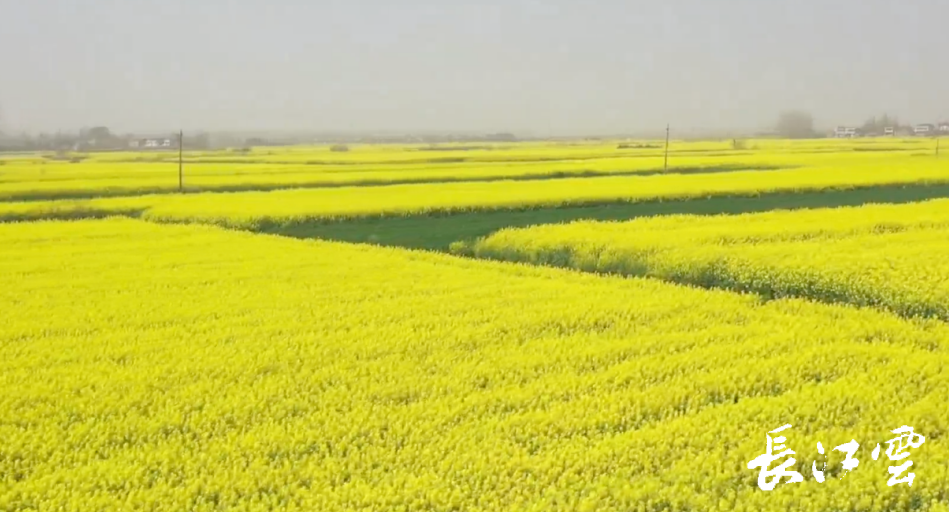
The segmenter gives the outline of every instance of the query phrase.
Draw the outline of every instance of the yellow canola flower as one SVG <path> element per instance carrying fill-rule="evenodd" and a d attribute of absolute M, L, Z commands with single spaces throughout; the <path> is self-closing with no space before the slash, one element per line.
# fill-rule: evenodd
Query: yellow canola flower
<path fill-rule="evenodd" d="M 423 145 L 353 145 L 345 152 L 334 152 L 327 146 L 264 147 L 247 150 L 185 151 L 183 155 L 185 184 L 189 190 L 220 191 L 262 190 L 282 188 L 515 179 L 537 179 L 663 172 L 665 167 L 664 148 L 654 142 L 604 141 L 584 143 L 533 142 Z M 178 151 L 123 152 L 0 156 L 0 200 L 57 199 L 175 192 L 178 188 Z M 902 166 L 924 152 L 931 153 L 930 141 L 918 139 L 851 141 L 752 141 L 743 149 L 735 149 L 730 142 L 674 142 L 670 149 L 671 173 L 722 172 L 732 170 L 763 170 L 834 165 L 837 169 L 874 165 Z"/>
<path fill-rule="evenodd" d="M 752 296 L 687 288 L 649 280 L 600 277 L 572 271 L 462 259 L 445 255 L 255 235 L 202 226 L 159 225 L 128 219 L 0 225 L 0 510 L 585 510 L 828 510 L 858 507 L 862 510 L 936 509 L 947 491 L 949 451 L 940 439 L 949 424 L 943 405 L 949 394 L 946 352 L 949 328 L 938 322 L 912 322 L 879 312 L 788 299 L 762 303 Z M 912 454 L 917 478 L 913 487 L 885 487 L 887 462 L 863 457 L 859 468 L 842 480 L 807 482 L 764 493 L 745 464 L 764 451 L 764 433 L 789 422 L 796 426 L 788 441 L 797 452 L 800 470 L 814 461 L 816 441 L 832 447 L 855 438 L 866 444 L 886 441 L 889 430 L 907 423 L 932 439 Z"/>
<path fill-rule="evenodd" d="M 944 256 L 949 250 L 949 201 L 943 199 L 903 205 L 872 205 L 848 208 L 801 210 L 739 215 L 698 216 L 682 215 L 617 222 L 583 222 L 502 230 L 475 242 L 454 244 L 455 251 L 480 257 L 566 267 L 595 272 L 659 278 L 673 282 L 757 293 L 766 297 L 802 297 L 822 301 L 882 308 L 907 317 L 932 317 L 949 321 L 949 263 Z"/>
<path fill-rule="evenodd" d="M 23 179 L 0 184 L 0 199 L 59 198 L 98 196 L 93 199 L 50 200 L 0 203 L 0 221 L 100 217 L 123 214 L 164 222 L 208 223 L 247 229 L 369 218 L 649 202 L 718 197 L 753 197 L 774 193 L 809 193 L 887 187 L 949 185 L 949 168 L 946 161 L 909 151 L 879 151 L 857 152 L 847 145 L 831 152 L 814 149 L 785 153 L 775 150 L 735 154 L 716 152 L 696 156 L 687 151 L 668 172 L 661 172 L 661 157 L 609 156 L 560 160 L 538 149 L 533 161 L 513 162 L 431 164 L 422 170 L 394 162 L 385 172 L 354 161 L 341 171 L 297 169 L 290 164 L 204 163 L 191 164 L 199 174 L 204 166 L 220 166 L 206 172 L 213 183 L 203 183 L 201 174 L 185 180 L 197 189 L 220 192 L 169 194 L 177 188 L 177 167 L 169 164 L 98 162 L 71 164 L 80 167 L 121 166 L 117 171 L 102 170 L 104 179 L 86 179 L 78 169 L 68 179 L 34 182 L 35 169 L 10 173 Z M 152 186 L 152 172 L 165 172 L 166 178 L 154 177 L 166 185 Z M 261 176 L 244 173 L 244 166 L 260 168 Z M 21 191 L 3 196 L 4 186 L 20 187 Z M 154 171 L 153 165 L 165 165 L 165 171 Z M 130 197 L 97 197 L 122 194 Z M 69 187 L 90 187 L 84 191 Z"/>

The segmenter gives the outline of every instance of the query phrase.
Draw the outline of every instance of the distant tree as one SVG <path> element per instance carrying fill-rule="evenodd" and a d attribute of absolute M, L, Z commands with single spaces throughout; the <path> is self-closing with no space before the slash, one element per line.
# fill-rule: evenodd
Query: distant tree
<path fill-rule="evenodd" d="M 885 114 L 880 118 L 878 120 L 878 125 L 880 128 L 895 127 L 899 126 L 899 121 L 897 117 Z"/>
<path fill-rule="evenodd" d="M 199 132 L 197 134 L 185 137 L 184 144 L 186 148 L 201 150 L 205 150 L 210 148 L 210 135 L 206 132 Z"/>
<path fill-rule="evenodd" d="M 795 110 L 796 111 L 787 111 L 780 114 L 776 127 L 776 133 L 782 137 L 791 138 L 808 138 L 814 136 L 813 117 L 807 112 Z"/>
<path fill-rule="evenodd" d="M 880 117 L 872 117 L 866 121 L 861 128 L 861 131 L 866 134 L 880 134 L 884 133 L 884 129 L 889 127 L 896 128 L 900 126 L 897 118 L 885 114 Z"/>
<path fill-rule="evenodd" d="M 98 140 L 109 140 L 112 136 L 110 131 L 107 127 L 102 126 L 98 127 L 94 127 L 88 130 L 87 134 L 88 138 Z"/>
<path fill-rule="evenodd" d="M 517 140 L 514 134 L 504 132 L 506 133 L 500 133 L 488 135 L 485 139 L 491 141 L 496 141 L 513 142 Z"/>
<path fill-rule="evenodd" d="M 44 150 L 48 150 L 53 148 L 53 144 L 52 142 L 53 138 L 51 135 L 44 132 L 40 132 L 37 136 L 35 140 L 35 144 L 37 149 Z"/>
<path fill-rule="evenodd" d="M 79 141 L 75 135 L 62 132 L 57 132 L 53 137 L 53 141 L 54 149 L 60 149 L 69 148 L 75 146 Z"/>

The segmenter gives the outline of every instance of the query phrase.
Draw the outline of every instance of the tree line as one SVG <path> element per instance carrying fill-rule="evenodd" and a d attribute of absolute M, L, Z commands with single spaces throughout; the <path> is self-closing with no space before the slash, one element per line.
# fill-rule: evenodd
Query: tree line
<path fill-rule="evenodd" d="M 775 134 L 785 138 L 814 138 L 820 136 L 819 132 L 815 130 L 813 117 L 808 112 L 801 110 L 789 110 L 781 113 L 775 126 Z M 860 127 L 856 127 L 862 134 L 883 135 L 886 128 L 892 128 L 896 131 L 911 131 L 913 126 L 906 124 L 901 124 L 898 118 L 887 114 L 870 117 Z"/>

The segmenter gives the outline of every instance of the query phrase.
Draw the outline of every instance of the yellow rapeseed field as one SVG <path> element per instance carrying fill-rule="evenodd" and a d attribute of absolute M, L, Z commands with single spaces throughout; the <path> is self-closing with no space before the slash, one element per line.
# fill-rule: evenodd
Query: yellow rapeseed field
<path fill-rule="evenodd" d="M 949 160 L 926 157 L 904 157 L 897 159 L 867 160 L 856 166 L 855 162 L 772 171 L 741 171 L 714 173 L 552 179 L 525 181 L 496 181 L 304 189 L 224 193 L 160 194 L 131 197 L 0 203 L 0 219 L 15 220 L 132 214 L 159 221 L 211 223 L 234 227 L 255 229 L 263 225 L 280 225 L 362 218 L 606 204 L 737 196 L 752 197 L 763 194 L 856 189 L 870 187 L 938 184 L 949 185 Z"/>
<path fill-rule="evenodd" d="M 259 148 L 237 153 L 229 151 L 187 152 L 184 156 L 184 187 L 190 191 L 233 191 L 309 187 L 326 187 L 504 179 L 535 179 L 663 172 L 663 148 L 655 143 L 633 143 L 613 141 L 572 145 L 537 143 L 422 146 L 354 146 L 349 152 L 332 152 L 326 147 Z M 178 188 L 177 152 L 128 153 L 130 152 L 0 157 L 0 201 L 120 196 L 175 192 Z M 907 164 L 914 169 L 920 158 L 933 155 L 932 141 L 922 139 L 803 142 L 777 141 L 748 141 L 745 149 L 734 149 L 730 142 L 674 142 L 670 150 L 670 173 L 737 170 L 756 170 L 810 167 L 852 169 L 867 164 L 888 166 L 891 171 L 903 171 Z"/>
<path fill-rule="evenodd" d="M 663 170 L 662 152 L 656 149 L 619 149 L 615 143 L 608 145 L 555 146 L 535 144 L 462 146 L 453 144 L 432 148 L 413 146 L 354 146 L 351 151 L 339 153 L 314 147 L 264 148 L 235 153 L 226 151 L 188 152 L 184 155 L 184 185 L 187 190 L 241 190 L 402 183 L 486 180 L 502 178 L 541 178 L 562 176 L 601 175 Z M 0 159 L 0 200 L 42 199 L 146 194 L 178 191 L 178 152 L 120 153 L 53 155 Z M 718 167 L 753 168 L 780 156 L 747 151 L 734 151 L 706 144 L 684 144 L 676 160 L 676 169 Z M 865 159 L 879 154 L 845 152 L 826 155 L 826 159 Z M 785 155 L 783 166 L 799 165 L 814 154 L 806 152 L 799 155 Z M 903 144 L 886 154 L 905 156 L 914 146 Z"/>
<path fill-rule="evenodd" d="M 934 157 L 932 139 L 673 141 L 668 172 L 663 170 L 663 147 L 655 141 L 583 141 L 417 145 L 365 145 L 184 152 L 186 194 L 178 194 L 176 152 L 0 155 L 0 512 L 169 510 L 430 511 L 873 511 L 912 510 L 949 512 L 949 415 L 944 411 L 949 394 L 949 266 L 949 201 L 716 216 L 675 215 L 612 223 L 588 222 L 491 231 L 507 226 L 575 219 L 597 210 L 606 218 L 688 211 L 739 211 L 943 197 L 949 188 L 949 159 Z M 804 481 L 763 491 L 752 461 L 766 452 L 767 433 L 790 423 L 783 433 Z M 914 485 L 887 485 L 894 462 L 872 450 L 907 424 L 926 438 L 912 449 Z M 271 236 L 262 232 L 372 240 L 377 232 L 407 246 L 449 247 L 466 256 Z M 840 445 L 859 441 L 859 467 L 846 474 Z"/>
<path fill-rule="evenodd" d="M 754 296 L 687 288 L 646 279 L 629 279 L 369 246 L 293 240 L 200 226 L 164 225 L 118 219 L 0 224 L 0 511 L 252 510 L 351 511 L 730 510 L 944 510 L 949 484 L 949 449 L 946 445 L 949 327 L 938 321 L 909 321 L 885 313 L 790 299 L 762 302 Z M 790 422 L 795 427 L 785 433 L 806 481 L 762 492 L 748 462 L 765 451 L 765 433 Z M 914 485 L 886 486 L 888 459 L 872 460 L 868 452 L 901 425 L 911 425 L 928 440 L 912 452 Z M 840 452 L 828 453 L 827 482 L 811 479 L 818 441 L 829 448 L 859 440 L 859 468 L 843 476 Z"/>

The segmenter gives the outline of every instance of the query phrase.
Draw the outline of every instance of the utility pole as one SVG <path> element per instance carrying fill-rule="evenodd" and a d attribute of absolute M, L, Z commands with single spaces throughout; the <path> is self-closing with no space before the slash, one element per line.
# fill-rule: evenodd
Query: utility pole
<path fill-rule="evenodd" d="M 183 130 L 180 130 L 178 139 L 179 145 L 179 164 L 178 168 L 179 186 L 179 192 L 183 192 Z"/>
<path fill-rule="evenodd" d="M 664 170 L 668 170 L 668 159 L 669 141 L 670 127 L 667 123 L 666 132 L 665 150 L 664 161 Z"/>
<path fill-rule="evenodd" d="M 937 139 L 936 149 L 935 154 L 937 158 L 939 155 L 940 147 L 940 143 L 941 137 L 940 137 L 937 135 L 936 141 Z"/>

